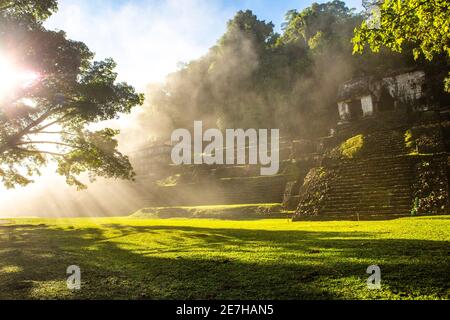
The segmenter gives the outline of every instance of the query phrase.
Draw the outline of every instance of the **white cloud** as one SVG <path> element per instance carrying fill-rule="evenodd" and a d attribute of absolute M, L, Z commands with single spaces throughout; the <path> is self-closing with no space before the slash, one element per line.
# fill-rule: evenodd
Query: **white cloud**
<path fill-rule="evenodd" d="M 213 45 L 226 28 L 226 22 L 235 12 L 222 8 L 219 2 L 200 0 L 131 1 L 118 6 L 109 1 L 75 0 L 62 0 L 59 11 L 46 22 L 46 27 L 52 29 L 60 29 L 66 31 L 69 38 L 85 42 L 97 55 L 96 59 L 102 59 L 106 57 L 113 57 L 118 64 L 119 79 L 126 81 L 142 90 L 147 83 L 163 80 L 166 74 L 176 70 L 177 63 L 181 61 L 187 61 L 197 58 L 205 53 L 209 47 Z"/>

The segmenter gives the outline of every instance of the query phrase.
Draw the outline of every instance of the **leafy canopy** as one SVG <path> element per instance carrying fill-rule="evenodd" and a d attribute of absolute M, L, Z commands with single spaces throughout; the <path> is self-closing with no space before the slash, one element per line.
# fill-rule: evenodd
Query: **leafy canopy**
<path fill-rule="evenodd" d="M 446 59 L 450 59 L 450 2 L 447 0 L 385 0 L 372 3 L 368 3 L 372 6 L 376 6 L 379 11 L 379 18 L 378 25 L 375 29 L 368 21 L 363 21 L 360 27 L 355 30 L 355 34 L 352 40 L 354 45 L 354 53 L 362 53 L 367 45 L 369 46 L 372 51 L 377 52 L 384 46 L 396 52 L 401 52 L 408 43 L 412 43 L 414 47 L 412 51 L 415 60 L 422 56 L 429 61 L 436 59 L 440 56 L 445 56 Z M 450 76 L 446 80 L 446 91 L 450 92 Z"/>
<path fill-rule="evenodd" d="M 282 34 L 277 34 L 272 23 L 259 19 L 251 10 L 240 11 L 228 22 L 226 31 L 204 57 L 180 66 L 180 70 L 170 75 L 165 84 L 154 86 L 149 90 L 144 125 L 151 124 L 151 130 L 157 126 L 168 131 L 178 127 L 190 127 L 193 120 L 203 120 L 206 126 L 222 128 L 280 128 L 283 135 L 293 134 L 308 137 L 327 134 L 327 129 L 335 124 L 337 119 L 336 94 L 341 83 L 360 73 L 362 68 L 367 72 L 372 72 L 375 66 L 386 65 L 394 60 L 391 53 L 389 58 L 378 59 L 375 55 L 353 56 L 351 40 L 355 26 L 361 23 L 362 18 L 347 7 L 343 1 L 336 0 L 326 3 L 315 3 L 301 11 L 291 10 L 287 13 Z M 154 134 L 162 133 L 162 129 Z"/>

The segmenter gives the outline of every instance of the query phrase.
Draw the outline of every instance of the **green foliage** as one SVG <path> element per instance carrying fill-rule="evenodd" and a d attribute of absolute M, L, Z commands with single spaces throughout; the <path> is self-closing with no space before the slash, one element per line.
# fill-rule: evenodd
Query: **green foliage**
<path fill-rule="evenodd" d="M 340 145 L 340 152 L 342 156 L 346 158 L 351 158 L 349 159 L 356 157 L 363 147 L 364 143 L 364 135 L 360 134 L 355 136 L 348 139 Z"/>
<path fill-rule="evenodd" d="M 445 213 L 448 208 L 448 201 L 449 197 L 448 184 L 446 173 L 446 159 L 438 159 L 440 160 L 424 161 L 419 162 L 416 167 L 416 181 L 413 193 L 414 200 L 412 208 L 412 212 L 416 213 L 426 214 Z"/>
<path fill-rule="evenodd" d="M 309 7 L 305 8 L 302 12 L 298 12 L 295 10 L 288 11 L 286 15 L 286 21 L 283 26 L 284 32 L 278 41 L 285 44 L 294 43 L 306 45 L 312 38 L 317 37 L 317 34 L 321 34 L 329 39 L 334 36 L 339 36 L 339 28 L 347 28 L 346 23 L 352 16 L 352 10 L 346 7 L 345 3 L 341 1 L 335 0 L 322 4 L 314 3 Z"/>
<path fill-rule="evenodd" d="M 243 38 L 261 47 L 258 49 L 264 50 L 266 44 L 272 44 L 277 36 L 273 30 L 274 26 L 272 22 L 267 23 L 263 21 L 258 20 L 257 16 L 253 14 L 251 10 L 247 10 L 245 11 L 238 11 L 232 20 L 228 21 L 226 33 L 221 38 L 218 43 L 218 49 L 230 47 L 237 47 L 241 45 Z"/>
<path fill-rule="evenodd" d="M 86 172 L 92 180 L 98 176 L 115 178 L 132 179 L 134 174 L 127 157 L 118 151 L 115 136 L 120 132 L 109 129 L 92 131 L 90 125 L 97 122 L 117 118 L 120 113 L 128 113 L 135 106 L 143 103 L 143 95 L 135 92 L 134 88 L 126 84 L 116 82 L 115 64 L 113 60 L 93 61 L 93 54 L 84 43 L 69 40 L 63 32 L 50 31 L 43 28 L 40 22 L 56 10 L 56 1 L 27 1 L 3 1 L 0 5 L 0 50 L 7 50 L 14 47 L 14 56 L 21 61 L 22 66 L 39 74 L 39 78 L 29 86 L 0 99 L 0 179 L 6 187 L 11 188 L 17 185 L 26 185 L 32 182 L 31 177 L 50 160 L 55 161 L 58 165 L 57 172 L 65 177 L 68 184 L 81 188 L 85 186 L 77 177 Z M 31 107 L 23 101 L 32 100 L 36 106 Z"/>
<path fill-rule="evenodd" d="M 306 176 L 302 186 L 300 189 L 300 201 L 295 213 L 294 219 L 305 216 L 318 216 L 326 199 L 327 191 L 331 182 L 337 177 L 335 170 L 327 169 L 327 170 L 323 167 L 317 167 L 311 169 Z"/>
<path fill-rule="evenodd" d="M 57 10 L 57 0 L 0 0 L 0 11 L 4 15 L 12 17 L 18 17 L 23 20 L 30 22 L 40 22 L 44 20 Z"/>
<path fill-rule="evenodd" d="M 414 145 L 413 152 L 417 154 L 430 154 L 442 152 L 446 149 L 444 143 L 445 139 L 442 134 L 440 126 L 430 126 L 422 126 L 414 128 L 412 132 L 414 140 L 412 140 Z"/>
<path fill-rule="evenodd" d="M 384 46 L 396 52 L 401 52 L 409 44 L 413 44 L 412 54 L 416 60 L 421 56 L 430 61 L 443 56 L 447 58 L 447 64 L 450 57 L 450 3 L 446 0 L 435 0 L 431 1 L 415 0 L 405 0 L 401 1 L 393 0 L 384 0 L 379 6 L 381 14 L 379 28 L 372 28 L 366 21 L 362 22 L 361 26 L 355 30 L 355 34 L 352 40 L 354 45 L 354 52 L 362 53 L 367 44 L 373 52 L 379 52 L 381 47 Z M 445 83 L 445 88 L 449 93 L 448 77 Z"/>
<path fill-rule="evenodd" d="M 180 174 L 175 174 L 177 175 L 172 175 L 167 177 L 163 179 L 161 179 L 156 182 L 158 186 L 164 187 L 171 186 L 176 186 L 178 183 L 180 179 Z"/>
<path fill-rule="evenodd" d="M 436 131 L 434 132 L 425 133 L 419 136 L 416 140 L 417 147 L 420 153 L 434 153 L 443 151 L 442 138 L 438 131 L 437 133 Z"/>
<path fill-rule="evenodd" d="M 416 215 L 418 214 L 420 205 L 420 201 L 418 197 L 415 197 L 413 202 L 413 206 L 411 210 L 411 215 Z"/>
<path fill-rule="evenodd" d="M 415 142 L 411 129 L 407 129 L 409 130 L 406 130 L 404 136 L 405 146 L 408 151 L 412 154 L 417 153 L 417 151 L 415 147 Z"/>

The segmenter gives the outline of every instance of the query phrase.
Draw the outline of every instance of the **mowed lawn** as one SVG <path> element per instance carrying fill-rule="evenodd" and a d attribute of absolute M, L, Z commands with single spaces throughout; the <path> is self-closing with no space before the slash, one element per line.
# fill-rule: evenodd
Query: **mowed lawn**
<path fill-rule="evenodd" d="M 323 299 L 450 299 L 450 216 L 429 216 L 380 221 L 313 221 L 291 222 L 286 219 L 275 219 L 244 221 L 168 219 L 164 220 L 125 218 L 24 219 L 4 220 L 0 221 L 0 299 L 111 299 Z M 66 288 L 66 267 L 77 264 L 81 268 L 82 290 L 72 292 Z M 378 265 L 381 269 L 381 290 L 369 290 L 366 285 L 367 277 L 366 270 L 369 265 Z"/>

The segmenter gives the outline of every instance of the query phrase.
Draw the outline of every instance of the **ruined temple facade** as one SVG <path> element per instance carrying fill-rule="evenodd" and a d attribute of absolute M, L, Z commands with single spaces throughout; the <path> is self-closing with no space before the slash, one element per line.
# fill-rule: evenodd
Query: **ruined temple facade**
<path fill-rule="evenodd" d="M 347 123 L 351 121 L 375 115 L 386 111 L 403 110 L 406 112 L 413 111 L 427 110 L 428 107 L 425 101 L 424 85 L 425 83 L 425 71 L 416 70 L 414 71 L 399 71 L 381 79 L 373 77 L 364 77 L 352 80 L 342 84 L 339 90 L 338 97 L 339 124 Z"/>
<path fill-rule="evenodd" d="M 431 76 L 420 70 L 398 70 L 380 77 L 373 76 L 357 78 L 342 84 L 338 92 L 337 103 L 340 117 L 339 122 L 330 135 L 312 140 L 295 137 L 282 137 L 279 142 L 280 168 L 278 176 L 260 176 L 260 168 L 256 165 L 173 165 L 170 157 L 171 143 L 155 143 L 141 148 L 129 156 L 137 173 L 137 190 L 142 196 L 141 207 L 190 206 L 205 205 L 282 203 L 278 208 L 280 214 L 290 210 L 294 211 L 294 219 L 316 216 L 363 219 L 381 215 L 409 215 L 413 213 L 448 213 L 450 209 L 450 118 L 447 113 L 449 104 L 435 99 L 430 88 Z"/>
<path fill-rule="evenodd" d="M 382 215 L 397 215 L 450 213 L 450 119 L 448 115 L 449 106 L 445 100 L 434 99 L 431 80 L 422 70 L 398 70 L 380 77 L 371 76 L 358 78 L 344 83 L 340 86 L 337 101 L 339 116 L 339 122 L 332 135 L 320 139 L 319 161 L 312 166 L 306 176 L 299 176 L 295 182 L 290 182 L 288 186 L 299 186 L 299 190 L 289 190 L 285 194 L 290 197 L 285 202 L 288 209 L 294 207 L 297 203 L 294 219 L 321 215 L 335 218 L 355 216 L 356 219 Z"/>

